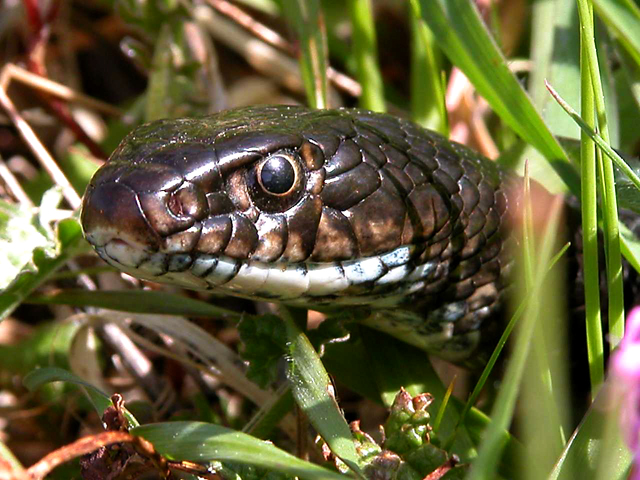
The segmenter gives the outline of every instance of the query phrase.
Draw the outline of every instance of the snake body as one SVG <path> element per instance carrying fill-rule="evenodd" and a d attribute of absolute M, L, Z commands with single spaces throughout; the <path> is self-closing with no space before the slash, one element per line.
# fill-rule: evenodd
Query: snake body
<path fill-rule="evenodd" d="M 509 193 L 516 179 L 483 156 L 407 120 L 362 110 L 310 110 L 296 106 L 244 108 L 201 118 L 163 120 L 141 126 L 128 135 L 92 179 L 83 200 L 82 220 L 85 236 L 104 260 L 120 269 L 141 278 L 250 298 L 318 308 L 361 308 L 371 313 L 365 323 L 459 364 L 474 356 L 493 329 L 498 331 L 512 259 L 505 219 L 515 203 Z"/>

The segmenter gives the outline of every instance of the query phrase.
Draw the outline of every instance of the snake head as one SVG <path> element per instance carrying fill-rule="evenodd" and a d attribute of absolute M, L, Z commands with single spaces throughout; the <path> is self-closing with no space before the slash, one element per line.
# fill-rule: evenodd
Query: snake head
<path fill-rule="evenodd" d="M 500 253 L 498 232 L 505 207 L 500 187 L 501 173 L 488 161 L 434 133 L 394 117 L 357 110 L 314 110 L 282 106 L 241 109 L 201 118 L 163 120 L 146 124 L 132 131 L 95 174 L 83 199 L 82 222 L 86 237 L 107 262 L 135 276 L 202 289 L 211 289 L 254 298 L 321 303 L 365 304 L 372 301 L 392 304 L 430 285 L 445 285 L 452 273 L 460 283 L 488 265 Z M 497 274 L 493 267 L 484 272 L 484 283 L 494 280 Z"/>
<path fill-rule="evenodd" d="M 82 220 L 85 236 L 104 260 L 123 271 L 142 278 L 255 299 L 272 300 L 318 308 L 362 305 L 379 313 L 370 317 L 371 325 L 425 349 L 458 361 L 468 357 L 479 343 L 479 328 L 499 310 L 506 269 L 511 259 L 502 247 L 508 199 L 505 189 L 507 175 L 488 160 L 438 134 L 396 117 L 359 110 L 308 110 L 297 106 L 244 108 L 201 118 L 162 120 L 143 125 L 131 132 L 92 178 L 83 201 Z"/>

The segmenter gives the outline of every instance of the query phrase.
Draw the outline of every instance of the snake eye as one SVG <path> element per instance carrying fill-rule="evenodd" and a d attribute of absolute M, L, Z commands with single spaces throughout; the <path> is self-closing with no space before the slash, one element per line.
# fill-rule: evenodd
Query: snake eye
<path fill-rule="evenodd" d="M 269 157 L 258 166 L 257 178 L 260 185 L 266 192 L 276 195 L 285 195 L 291 191 L 296 185 L 297 175 L 297 171 L 290 155 L 284 154 L 276 154 Z"/>
<path fill-rule="evenodd" d="M 245 177 L 247 188 L 254 205 L 260 210 L 272 213 L 283 212 L 298 202 L 304 192 L 305 180 L 305 171 L 300 158 L 296 152 L 284 149 L 273 153 L 259 161 L 246 171 Z"/>

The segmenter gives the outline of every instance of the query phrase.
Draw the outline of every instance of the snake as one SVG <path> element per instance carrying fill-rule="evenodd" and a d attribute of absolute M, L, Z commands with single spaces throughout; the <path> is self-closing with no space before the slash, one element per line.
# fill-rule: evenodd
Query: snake
<path fill-rule="evenodd" d="M 452 362 L 463 364 L 476 360 L 488 343 L 494 343 L 504 327 L 506 296 L 512 282 L 514 236 L 508 218 L 521 201 L 512 194 L 521 183 L 515 175 L 467 147 L 405 119 L 359 109 L 313 110 L 298 106 L 259 106 L 226 111 L 205 117 L 159 120 L 140 126 L 129 133 L 92 178 L 83 197 L 81 221 L 85 237 L 105 262 L 135 277 L 198 290 L 320 310 L 355 310 L 364 312 L 362 323 Z"/>

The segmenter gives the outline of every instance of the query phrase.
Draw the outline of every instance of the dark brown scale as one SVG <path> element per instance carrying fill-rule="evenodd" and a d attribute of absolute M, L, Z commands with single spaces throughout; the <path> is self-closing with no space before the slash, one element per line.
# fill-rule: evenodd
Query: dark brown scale
<path fill-rule="evenodd" d="M 161 242 L 161 248 L 169 252 L 181 253 L 194 251 L 196 249 L 202 233 L 202 223 L 197 223 L 185 230 L 163 238 Z"/>
<path fill-rule="evenodd" d="M 315 262 L 319 262 L 341 260 L 347 260 L 351 258 L 355 258 L 360 255 L 358 244 L 358 240 L 349 220 L 340 212 L 333 208 L 326 207 L 323 207 L 316 237 L 316 242 L 312 253 L 311 260 Z"/>
<path fill-rule="evenodd" d="M 383 144 L 382 140 L 370 134 L 370 138 L 360 137 L 355 137 L 354 140 L 360 149 L 363 161 L 375 168 L 382 168 L 388 160 L 379 147 Z"/>
<path fill-rule="evenodd" d="M 480 199 L 480 195 L 477 188 L 475 184 L 470 181 L 467 177 L 463 176 L 459 178 L 458 183 L 460 195 L 463 203 L 463 209 L 464 213 L 468 215 L 472 213 L 477 206 Z"/>
<path fill-rule="evenodd" d="M 300 154 L 308 170 L 317 170 L 323 167 L 325 161 L 325 157 L 323 152 L 320 146 L 313 141 L 306 140 L 302 145 L 300 149 Z"/>
<path fill-rule="evenodd" d="M 198 244 L 196 248 L 198 252 L 209 254 L 218 254 L 224 250 L 228 244 L 231 238 L 232 228 L 232 222 L 228 215 L 219 215 L 208 218 L 202 222 L 202 229 Z"/>
<path fill-rule="evenodd" d="M 184 159 L 188 159 L 190 168 L 183 172 L 185 180 L 198 186 L 204 192 L 212 191 L 218 189 L 222 183 L 222 176 L 217 164 L 217 156 L 215 150 L 208 145 L 204 144 L 188 145 L 182 153 Z M 182 166 L 187 162 L 183 159 Z"/>
<path fill-rule="evenodd" d="M 473 236 L 468 236 L 468 232 L 467 234 L 468 238 L 464 246 L 459 253 L 461 259 L 466 259 L 470 257 L 475 256 L 485 247 L 486 243 L 486 238 L 484 234 L 480 233 Z"/>
<path fill-rule="evenodd" d="M 272 152 L 293 146 L 300 147 L 303 138 L 299 135 L 274 132 L 269 138 L 265 138 L 260 132 L 244 131 L 239 131 L 226 138 L 220 138 L 216 139 L 215 147 L 221 172 L 225 175 L 230 170 Z"/>
<path fill-rule="evenodd" d="M 219 192 L 211 192 L 206 194 L 207 203 L 210 215 L 217 215 L 229 213 L 233 212 L 235 209 L 234 203 L 230 200 L 226 194 Z"/>
<path fill-rule="evenodd" d="M 197 220 L 201 220 L 209 215 L 208 203 L 206 196 L 202 190 L 189 182 L 185 182 L 176 190 L 171 193 L 168 206 L 172 213 L 177 216 L 187 216 Z"/>
<path fill-rule="evenodd" d="M 324 167 L 327 174 L 327 178 L 331 178 L 349 170 L 360 164 L 362 160 L 359 146 L 352 139 L 347 139 L 340 143 L 334 155 L 333 155 L 325 161 Z"/>
<path fill-rule="evenodd" d="M 121 170 L 116 180 L 117 182 L 127 186 L 138 193 L 146 192 L 154 193 L 159 192 L 172 191 L 182 184 L 183 178 L 179 171 L 165 165 L 159 164 L 152 164 L 144 167 L 146 168 L 126 168 Z"/>
<path fill-rule="evenodd" d="M 428 182 L 428 173 L 415 161 L 411 161 L 403 168 L 403 172 L 410 178 L 414 185 L 420 185 L 424 184 Z"/>
<path fill-rule="evenodd" d="M 309 141 L 317 145 L 322 151 L 323 156 L 323 160 L 326 161 L 332 157 L 336 152 L 341 142 L 340 138 L 334 135 L 326 133 L 309 133 L 311 134 L 306 134 L 305 138 Z"/>
<path fill-rule="evenodd" d="M 403 235 L 403 243 L 412 243 L 414 239 L 421 239 L 425 241 L 433 236 L 441 226 L 437 228 L 438 218 L 443 224 L 448 218 L 447 206 L 442 198 L 440 193 L 430 185 L 422 183 L 414 188 L 408 196 L 406 201 L 409 208 L 410 234 Z"/>
<path fill-rule="evenodd" d="M 291 208 L 286 216 L 288 236 L 287 245 L 283 254 L 283 259 L 293 263 L 307 260 L 311 255 L 315 247 L 316 241 L 316 233 L 320 220 L 322 209 L 322 202 L 319 196 L 313 195 L 308 195 L 299 204 Z"/>
<path fill-rule="evenodd" d="M 349 115 L 333 115 L 330 111 L 326 110 L 327 115 L 322 115 L 318 117 L 318 120 L 325 124 L 325 128 L 332 132 L 337 136 L 342 139 L 355 137 L 356 133 L 353 120 Z"/>
<path fill-rule="evenodd" d="M 409 161 L 409 159 L 404 150 L 392 145 L 384 145 L 380 148 L 386 157 L 388 162 L 398 169 L 402 169 L 406 166 Z M 388 168 L 388 165 L 385 167 Z"/>
<path fill-rule="evenodd" d="M 237 215 L 232 215 L 231 218 L 232 227 L 230 240 L 224 250 L 224 254 L 233 258 L 247 258 L 250 254 L 254 252 L 258 244 L 258 238 L 256 229 L 253 223 L 243 216 Z"/>
<path fill-rule="evenodd" d="M 258 236 L 258 244 L 254 252 L 252 257 L 262 262 L 272 262 L 280 258 L 284 253 L 288 238 L 288 232 L 286 219 L 283 215 L 277 214 L 266 214 L 262 213 L 255 224 Z"/>
<path fill-rule="evenodd" d="M 357 239 L 361 256 L 366 257 L 376 255 L 392 250 L 401 245 L 402 231 L 406 209 L 404 201 L 397 195 L 386 190 L 379 188 L 362 201 L 350 209 L 348 217 Z"/>
<path fill-rule="evenodd" d="M 396 190 L 400 196 L 405 197 L 410 193 L 414 186 L 414 184 L 410 177 L 402 170 L 391 164 L 387 164 L 385 168 L 379 171 L 382 178 L 381 187 L 390 190 Z"/>
<path fill-rule="evenodd" d="M 376 191 L 380 187 L 381 181 L 377 170 L 366 163 L 360 163 L 359 165 L 345 172 L 326 180 L 321 196 L 324 204 L 332 208 L 342 211 L 346 210 L 354 206 Z"/>

